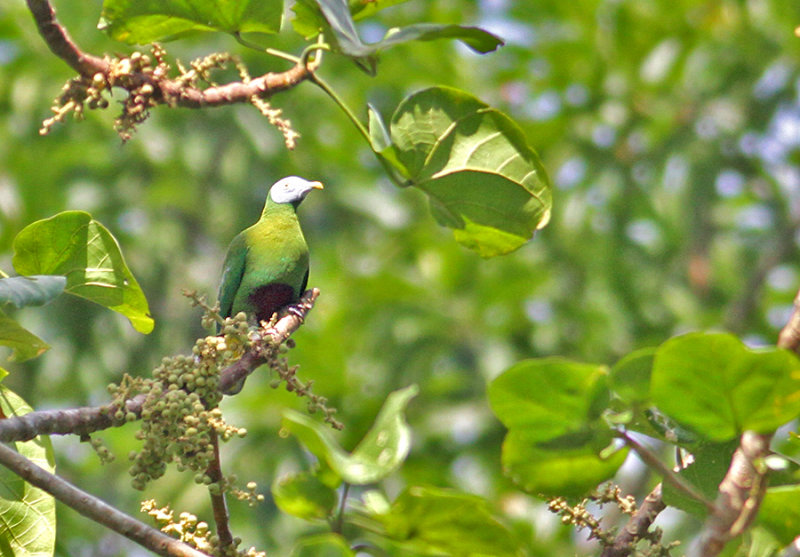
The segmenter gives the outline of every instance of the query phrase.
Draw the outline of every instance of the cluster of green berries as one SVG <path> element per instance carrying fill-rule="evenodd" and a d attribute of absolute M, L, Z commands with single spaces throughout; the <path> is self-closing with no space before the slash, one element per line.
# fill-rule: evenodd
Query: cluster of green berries
<path fill-rule="evenodd" d="M 197 340 L 192 354 L 165 358 L 154 371 L 152 379 L 141 380 L 124 379 L 120 386 L 112 385 L 110 389 L 116 400 L 124 400 L 130 397 L 134 389 L 146 395 L 141 412 L 141 428 L 135 436 L 143 442 L 141 449 L 130 454 L 132 483 L 134 488 L 143 489 L 148 482 L 163 476 L 169 463 L 175 462 L 178 470 L 195 472 L 195 482 L 219 488 L 206 471 L 215 454 L 213 436 L 225 441 L 246 435 L 246 430 L 226 423 L 218 406 L 222 396 L 218 387 L 220 370 L 239 358 L 246 345 L 246 325 L 232 319 L 226 326 L 228 333 L 221 337 L 211 336 Z M 132 413 L 116 410 L 114 420 L 127 421 Z"/>
<path fill-rule="evenodd" d="M 81 442 L 88 442 L 100 459 L 101 463 L 106 464 L 111 462 L 115 459 L 115 455 L 108 449 L 100 438 L 96 437 L 90 437 L 89 434 L 81 437 Z"/>

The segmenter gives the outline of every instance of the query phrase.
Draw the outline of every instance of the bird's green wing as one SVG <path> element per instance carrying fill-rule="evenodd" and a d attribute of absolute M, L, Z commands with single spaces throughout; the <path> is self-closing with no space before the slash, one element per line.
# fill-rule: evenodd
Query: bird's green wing
<path fill-rule="evenodd" d="M 306 270 L 306 271 L 299 290 L 297 295 L 300 296 L 305 292 L 307 286 L 309 275 L 309 269 Z"/>
<path fill-rule="evenodd" d="M 230 317 L 234 300 L 241 283 L 245 268 L 247 249 L 246 240 L 244 234 L 239 234 L 234 238 L 229 247 L 223 266 L 223 272 L 218 293 L 218 299 L 220 306 L 220 315 L 223 317 Z"/>

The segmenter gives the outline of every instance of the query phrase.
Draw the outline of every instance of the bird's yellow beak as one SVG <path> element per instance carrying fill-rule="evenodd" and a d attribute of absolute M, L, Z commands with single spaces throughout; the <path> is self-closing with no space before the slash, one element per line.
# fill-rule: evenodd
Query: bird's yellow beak
<path fill-rule="evenodd" d="M 316 182 L 312 182 L 311 185 L 312 188 L 321 190 L 325 188 L 324 187 L 322 183 L 318 181 L 314 181 Z"/>

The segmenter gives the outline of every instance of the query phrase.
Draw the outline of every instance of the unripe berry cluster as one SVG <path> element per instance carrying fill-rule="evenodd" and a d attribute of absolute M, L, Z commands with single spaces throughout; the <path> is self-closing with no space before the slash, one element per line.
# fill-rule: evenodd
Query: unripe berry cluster
<path fill-rule="evenodd" d="M 218 406 L 222 396 L 218 388 L 220 370 L 240 357 L 247 344 L 247 322 L 236 318 L 226 320 L 223 337 L 211 336 L 198 339 L 191 354 L 164 358 L 159 366 L 154 370 L 152 379 L 132 379 L 126 376 L 119 386 L 113 385 L 108 388 L 118 401 L 128 400 L 135 391 L 146 394 L 141 411 L 141 428 L 135 436 L 143 442 L 141 449 L 130 453 L 132 484 L 135 489 L 143 489 L 149 481 L 161 477 L 169 463 L 176 462 L 178 470 L 195 472 L 195 482 L 211 486 L 215 481 L 205 473 L 215 453 L 212 438 L 216 436 L 225 442 L 235 436 L 244 437 L 246 430 L 226 423 Z M 116 410 L 112 418 L 118 422 L 138 417 L 131 412 Z"/>

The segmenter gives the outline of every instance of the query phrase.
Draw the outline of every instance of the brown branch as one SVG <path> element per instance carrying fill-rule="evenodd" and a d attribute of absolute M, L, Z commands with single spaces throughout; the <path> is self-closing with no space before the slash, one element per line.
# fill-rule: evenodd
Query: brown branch
<path fill-rule="evenodd" d="M 156 554 L 168 557 L 207 557 L 205 554 L 151 527 L 120 511 L 94 496 L 77 488 L 65 480 L 41 468 L 6 445 L 0 442 L 0 463 L 26 481 L 50 494 L 58 500 L 85 516 L 132 540 Z"/>
<path fill-rule="evenodd" d="M 38 411 L 31 412 L 22 416 L 15 416 L 0 420 L 0 442 L 28 441 L 41 434 L 50 434 L 65 435 L 70 434 L 85 435 L 126 423 L 125 421 L 118 422 L 112 419 L 117 408 L 110 404 L 98 407 L 85 407 L 73 409 Z M 262 342 L 257 342 L 240 360 L 221 371 L 219 386 L 223 392 L 247 376 L 266 361 L 267 352 L 278 347 L 290 337 L 302 324 L 305 317 L 312 308 L 319 294 L 319 290 L 315 288 L 305 292 L 298 302 L 290 307 L 290 311 L 262 333 Z M 126 411 L 140 417 L 146 394 L 140 394 L 124 402 Z"/>
<path fill-rule="evenodd" d="M 109 71 L 109 63 L 105 60 L 82 52 L 69 36 L 67 32 L 56 19 L 55 10 L 48 0 L 27 0 L 27 4 L 36 22 L 39 32 L 52 52 L 63 60 L 78 73 L 89 78 L 99 72 L 105 74 Z"/>
<path fill-rule="evenodd" d="M 163 75 L 156 75 L 152 72 L 131 71 L 122 79 L 115 75 L 113 65 L 110 60 L 85 53 L 73 42 L 66 30 L 56 19 L 54 9 L 48 0 L 27 0 L 27 4 L 36 22 L 38 30 L 52 52 L 59 57 L 84 78 L 91 80 L 98 74 L 108 83 L 131 92 L 139 90 L 146 84 L 153 88 L 152 99 L 155 103 L 192 108 L 210 107 L 238 103 L 249 103 L 253 97 L 264 98 L 292 88 L 310 77 L 310 72 L 306 62 L 299 62 L 287 71 L 278 73 L 268 73 L 253 79 L 200 89 L 180 80 L 172 80 Z"/>
<path fill-rule="evenodd" d="M 214 456 L 205 473 L 210 477 L 212 484 L 216 484 L 219 490 L 210 493 L 214 519 L 219 540 L 220 546 L 223 552 L 233 545 L 233 538 L 229 524 L 229 516 L 223 483 L 224 480 L 221 465 L 218 436 L 215 431 L 211 431 L 211 442 L 213 446 Z"/>
<path fill-rule="evenodd" d="M 633 514 L 623 528 L 614 539 L 613 545 L 606 547 L 603 551 L 601 557 L 626 557 L 632 553 L 637 542 L 647 536 L 650 527 L 656 518 L 666 507 L 662 499 L 662 483 L 659 483 L 645 498 L 640 506 Z"/>
<path fill-rule="evenodd" d="M 800 354 L 800 293 L 799 291 L 794 300 L 794 309 L 789 319 L 788 323 L 784 327 L 779 334 L 777 346 Z"/>

